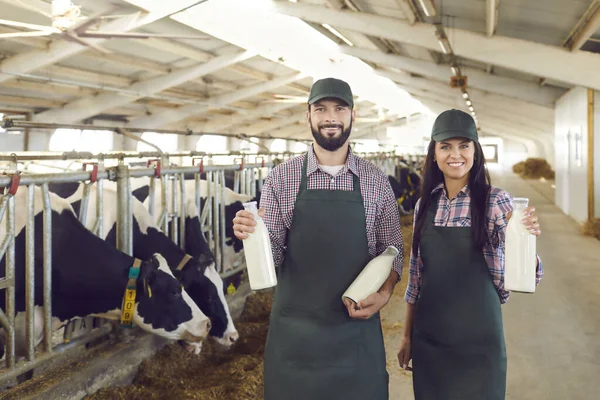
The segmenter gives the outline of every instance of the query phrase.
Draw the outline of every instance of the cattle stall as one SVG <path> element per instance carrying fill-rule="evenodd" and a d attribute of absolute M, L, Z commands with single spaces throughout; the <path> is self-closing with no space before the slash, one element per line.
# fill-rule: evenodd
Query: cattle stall
<path fill-rule="evenodd" d="M 78 215 L 79 221 L 85 225 L 90 194 L 95 186 L 96 221 L 91 230 L 94 235 L 103 237 L 104 184 L 116 185 L 116 247 L 126 254 L 132 255 L 132 179 L 146 179 L 149 187 L 148 196 L 149 210 L 164 233 L 181 248 L 185 248 L 186 234 L 186 184 L 192 178 L 198 210 L 203 210 L 197 217 L 201 220 L 202 231 L 215 257 L 215 267 L 223 279 L 243 271 L 246 265 L 225 266 L 223 254 L 226 224 L 225 211 L 226 173 L 232 173 L 235 187 L 242 193 L 255 196 L 273 164 L 269 159 L 273 155 L 260 155 L 255 163 L 248 163 L 249 156 L 241 155 L 233 165 L 211 165 L 210 156 L 200 152 L 174 154 L 146 153 L 85 154 L 71 153 L 44 155 L 15 154 L 0 156 L 0 160 L 8 163 L 4 176 L 0 176 L 0 185 L 4 192 L 0 198 L 0 223 L 4 224 L 6 233 L 0 245 L 0 257 L 6 260 L 4 278 L 0 279 L 0 289 L 4 289 L 7 298 L 5 310 L 0 310 L 0 322 L 6 333 L 5 367 L 0 373 L 0 385 L 28 372 L 54 357 L 104 336 L 112 330 L 113 326 L 88 317 L 94 329 L 73 339 L 74 321 L 68 322 L 64 328 L 63 343 L 54 345 L 58 338 L 53 338 L 51 289 L 52 285 L 52 223 L 49 185 L 60 183 L 74 183 L 84 185 Z M 22 228 L 26 235 L 25 248 L 25 351 L 24 360 L 17 361 L 15 352 L 16 330 L 15 323 L 15 240 L 20 231 L 15 231 L 15 195 L 20 191 L 25 192 L 27 215 L 25 224 Z M 27 173 L 18 168 L 25 163 L 49 164 L 54 160 L 72 160 L 81 163 L 82 170 L 45 173 Z M 43 350 L 35 352 L 34 312 L 41 312 L 43 323 Z M 41 187 L 43 202 L 43 225 L 35 225 L 34 190 Z M 40 277 L 34 274 L 34 255 L 36 246 L 43 248 L 43 272 Z M 43 306 L 37 311 L 34 302 L 34 287 L 43 281 Z M 200 175 L 205 177 L 206 195 L 202 209 L 200 205 Z M 173 165 L 169 159 L 174 156 L 190 161 L 190 166 Z M 42 231 L 40 244 L 35 241 L 35 231 Z M 154 203 L 160 203 L 160 208 L 154 213 Z"/>
<path fill-rule="evenodd" d="M 58 183 L 75 183 L 83 185 L 80 207 L 76 211 L 79 220 L 84 226 L 89 215 L 95 215 L 95 223 L 89 228 L 93 234 L 101 238 L 107 233 L 103 227 L 105 201 L 104 188 L 111 185 L 116 188 L 116 247 L 127 254 L 132 254 L 132 202 L 140 186 L 147 186 L 147 193 L 143 201 L 155 223 L 175 244 L 183 249 L 186 244 L 186 219 L 189 215 L 186 199 L 193 197 L 203 235 L 215 259 L 215 266 L 221 278 L 226 279 L 242 272 L 245 267 L 243 255 L 234 262 L 227 258 L 228 253 L 235 253 L 226 236 L 227 224 L 231 222 L 226 210 L 233 195 L 248 200 L 258 200 L 264 180 L 274 166 L 298 155 L 290 152 L 247 154 L 231 152 L 233 163 L 229 165 L 215 165 L 212 161 L 213 154 L 198 152 L 161 153 L 157 152 L 121 152 L 97 154 L 69 152 L 60 154 L 23 154 L 0 155 L 0 162 L 8 163 L 7 172 L 0 179 L 0 186 L 6 189 L 0 201 L 0 222 L 6 225 L 7 234 L 0 246 L 0 258 L 6 254 L 7 266 L 4 280 L 0 280 L 0 288 L 6 290 L 8 300 L 5 313 L 0 314 L 0 322 L 7 333 L 5 368 L 0 373 L 0 384 L 31 371 L 57 355 L 102 338 L 115 330 L 115 326 L 105 322 L 102 318 L 86 317 L 88 332 L 76 332 L 76 321 L 70 321 L 63 326 L 62 343 L 53 330 L 51 303 L 52 267 L 50 246 L 52 221 L 48 197 L 50 193 L 49 186 Z M 27 351 L 24 360 L 17 362 L 15 355 L 14 268 L 15 247 L 14 195 L 19 190 L 27 192 L 29 214 L 24 229 L 28 238 L 25 251 L 29 256 L 26 271 L 28 289 L 25 310 Z M 41 187 L 44 199 L 43 218 L 43 232 L 44 264 L 43 268 L 44 304 L 42 308 L 44 325 L 42 350 L 36 353 L 34 336 L 32 288 L 39 276 L 33 276 L 32 255 L 37 244 L 33 239 L 36 227 L 32 222 L 34 215 L 30 197 L 36 185 Z M 409 162 L 413 169 L 417 160 L 386 153 L 364 156 L 392 177 L 398 176 L 398 165 Z M 51 163 L 56 160 L 73 162 L 66 171 L 47 173 L 32 173 L 27 170 L 33 165 L 55 168 Z M 90 196 L 94 196 L 95 210 L 89 211 Z"/>

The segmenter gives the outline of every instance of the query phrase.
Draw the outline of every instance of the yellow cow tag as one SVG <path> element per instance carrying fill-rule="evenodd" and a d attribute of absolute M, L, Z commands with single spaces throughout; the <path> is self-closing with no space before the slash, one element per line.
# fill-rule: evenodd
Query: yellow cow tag
<path fill-rule="evenodd" d="M 234 285 L 232 284 L 234 283 L 230 283 L 228 287 L 227 288 L 227 294 L 230 295 L 234 294 L 236 291 L 236 289 Z"/>

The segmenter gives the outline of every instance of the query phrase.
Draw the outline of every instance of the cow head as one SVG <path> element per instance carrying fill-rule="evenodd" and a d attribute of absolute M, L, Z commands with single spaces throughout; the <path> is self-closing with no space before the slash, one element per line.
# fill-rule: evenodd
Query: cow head
<path fill-rule="evenodd" d="M 175 271 L 174 274 L 183 285 L 185 290 L 200 309 L 205 314 L 210 318 L 211 322 L 210 336 L 221 345 L 227 348 L 231 347 L 238 339 L 239 335 L 235 327 L 229 311 L 228 305 L 223 292 L 223 282 L 213 263 L 209 267 L 202 266 L 202 264 L 195 259 L 190 259 L 181 271 Z M 187 348 L 198 355 L 200 351 L 200 346 L 191 346 Z"/>
<path fill-rule="evenodd" d="M 201 311 L 171 272 L 164 258 L 160 254 L 156 254 L 148 260 L 142 263 L 137 285 L 138 301 L 134 318 L 134 322 L 143 329 L 149 332 L 154 333 L 169 339 L 181 339 L 192 342 L 197 342 L 202 340 L 207 336 L 211 326 L 209 319 Z"/>

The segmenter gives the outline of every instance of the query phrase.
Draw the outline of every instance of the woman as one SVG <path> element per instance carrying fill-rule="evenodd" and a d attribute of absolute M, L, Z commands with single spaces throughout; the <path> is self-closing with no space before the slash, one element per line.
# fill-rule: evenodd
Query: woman
<path fill-rule="evenodd" d="M 506 228 L 512 209 L 512 198 L 507 192 L 491 185 L 474 120 L 467 113 L 452 109 L 440 114 L 434 124 L 425 164 L 422 194 L 415 207 L 414 232 L 408 285 L 405 298 L 408 304 L 403 337 L 398 355 L 400 367 L 413 370 L 413 387 L 416 400 L 501 400 L 505 398 L 506 376 L 506 353 L 500 304 L 507 302 L 509 293 L 504 288 L 504 244 Z M 539 236 L 541 232 L 533 207 L 528 207 L 523 222 L 532 234 Z M 543 271 L 541 260 L 537 257 L 536 286 L 540 281 Z M 412 357 L 412 368 L 407 366 Z"/>

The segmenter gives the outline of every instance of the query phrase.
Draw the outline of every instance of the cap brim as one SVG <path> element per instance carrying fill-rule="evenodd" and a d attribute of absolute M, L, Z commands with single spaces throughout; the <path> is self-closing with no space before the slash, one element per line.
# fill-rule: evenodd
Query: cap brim
<path fill-rule="evenodd" d="M 340 100 L 344 102 L 349 106 L 352 104 L 347 101 L 347 100 L 341 97 L 337 94 L 331 93 L 324 93 L 326 94 L 321 94 L 314 97 L 313 99 L 309 100 L 308 104 L 313 104 L 316 102 L 325 98 L 335 98 Z"/>
<path fill-rule="evenodd" d="M 445 140 L 447 140 L 453 138 L 465 138 L 474 141 L 478 141 L 477 137 L 471 134 L 458 130 L 451 130 L 447 131 L 443 131 L 445 132 L 435 134 L 432 138 L 434 141 L 439 142 Z"/>

